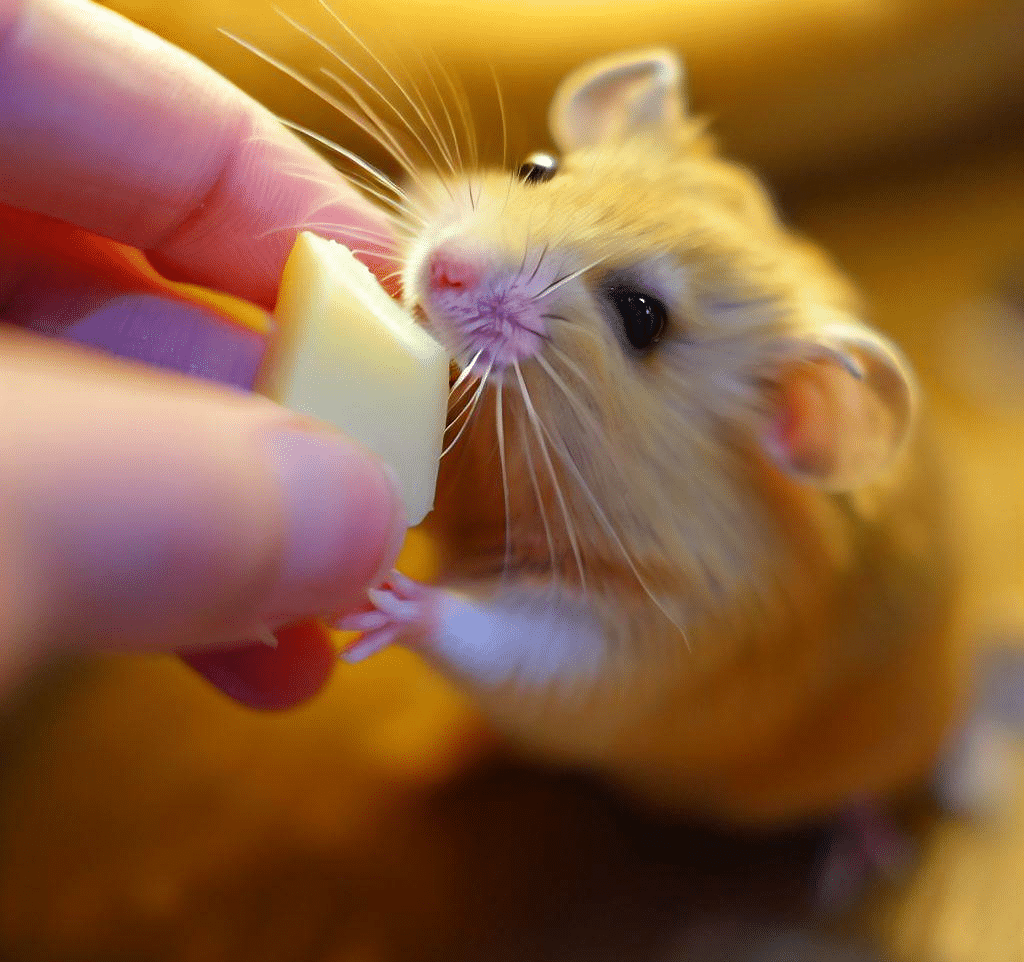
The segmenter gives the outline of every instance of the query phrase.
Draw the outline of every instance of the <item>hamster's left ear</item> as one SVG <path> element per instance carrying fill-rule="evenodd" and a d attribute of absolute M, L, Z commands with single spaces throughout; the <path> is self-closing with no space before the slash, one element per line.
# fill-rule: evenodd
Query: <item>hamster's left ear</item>
<path fill-rule="evenodd" d="M 897 458 L 912 431 L 917 413 L 917 387 L 908 363 L 891 342 L 856 323 L 837 321 L 787 345 L 784 359 L 767 378 L 768 416 L 761 439 L 765 451 L 783 472 L 803 482 L 834 491 L 850 491 L 877 479 Z"/>
<path fill-rule="evenodd" d="M 579 148 L 621 139 L 643 133 L 656 134 L 677 124 L 685 111 L 682 60 L 668 49 L 653 49 L 628 53 L 596 60 L 579 68 L 564 79 L 557 90 L 549 110 L 550 132 L 559 149 L 565 154 Z"/>

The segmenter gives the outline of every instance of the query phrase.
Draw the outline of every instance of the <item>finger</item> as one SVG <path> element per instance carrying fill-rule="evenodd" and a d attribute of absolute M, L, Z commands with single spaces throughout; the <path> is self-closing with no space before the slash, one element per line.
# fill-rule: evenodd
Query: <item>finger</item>
<path fill-rule="evenodd" d="M 199 61 L 110 11 L 80 0 L 0 0 L 0 179 L 0 202 L 60 219 L 146 251 L 167 275 L 220 289 L 270 308 L 284 263 L 298 229 L 304 226 L 363 249 L 389 249 L 391 234 L 382 215 L 351 188 L 333 168 L 282 128 L 271 115 Z M 383 262 L 370 265 L 385 274 Z"/>
<path fill-rule="evenodd" d="M 39 262 L 0 240 L 0 321 L 170 370 L 239 387 L 252 388 L 265 348 L 264 338 L 255 332 L 211 312 L 206 304 L 169 299 L 155 294 L 127 293 L 87 268 L 73 264 Z"/>
<path fill-rule="evenodd" d="M 227 695 L 252 708 L 262 710 L 279 710 L 292 707 L 308 699 L 321 689 L 332 673 L 337 657 L 327 629 L 317 622 L 306 622 L 277 631 L 277 648 L 256 644 L 234 648 L 209 650 L 183 656 L 184 661 Z"/>
<path fill-rule="evenodd" d="M 5 455 L 0 475 L 0 640 L 0 656 L 9 666 L 49 648 L 176 650 L 250 639 L 259 625 L 275 627 L 354 606 L 393 562 L 406 529 L 400 505 L 377 459 L 343 438 L 296 425 L 295 417 L 267 401 L 76 350 L 58 342 L 7 331 L 0 336 L 0 448 Z"/>

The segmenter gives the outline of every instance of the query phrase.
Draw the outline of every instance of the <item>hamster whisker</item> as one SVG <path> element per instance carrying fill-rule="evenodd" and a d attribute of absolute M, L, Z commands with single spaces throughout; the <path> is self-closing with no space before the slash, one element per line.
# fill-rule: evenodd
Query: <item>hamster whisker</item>
<path fill-rule="evenodd" d="M 359 80 L 391 110 L 420 143 L 427 157 L 432 156 L 430 151 L 409 122 L 374 84 L 350 62 L 343 57 L 337 49 L 275 5 L 272 8 L 276 14 L 298 32 L 317 45 L 355 77 Z M 398 141 L 393 131 L 355 90 L 330 70 L 321 67 L 320 72 L 333 81 L 351 98 L 365 115 L 391 143 L 394 157 L 400 154 L 408 158 Z"/>
<path fill-rule="evenodd" d="M 527 285 L 531 283 L 535 278 L 546 255 L 549 249 L 549 242 L 546 241 L 541 251 L 536 264 L 530 276 L 526 282 Z"/>
<path fill-rule="evenodd" d="M 391 238 L 385 237 L 376 232 L 362 231 L 357 228 L 349 228 L 345 224 L 327 221 L 309 223 L 309 226 L 314 228 L 336 230 L 353 239 L 368 244 L 378 244 L 384 252 L 391 250 Z M 396 254 L 387 253 L 386 257 L 396 260 L 402 259 Z M 381 256 L 386 256 L 382 251 Z"/>
<path fill-rule="evenodd" d="M 547 432 L 534 406 L 525 382 L 519 362 L 515 361 L 513 366 L 530 422 L 538 439 L 541 454 L 545 462 L 563 518 L 566 531 L 576 563 L 579 575 L 581 591 L 586 591 L 586 582 L 584 568 L 575 527 L 571 520 L 570 513 L 544 438 Z"/>
<path fill-rule="evenodd" d="M 505 538 L 502 577 L 503 584 L 507 581 L 511 563 L 511 517 L 510 492 L 505 443 L 503 405 L 504 384 L 499 384 L 496 394 L 495 408 L 496 432 L 503 493 Z"/>
<path fill-rule="evenodd" d="M 355 32 L 325 0 L 318 0 L 320 5 L 351 38 L 355 42 L 359 45 L 384 72 L 395 88 L 413 110 L 419 120 L 427 130 L 441 152 L 452 174 L 456 173 L 455 165 L 445 142 L 437 135 L 436 128 L 428 121 L 429 111 L 425 112 L 413 99 L 406 88 L 384 62 Z M 433 153 L 422 140 L 414 129 L 412 125 L 378 88 L 357 72 L 352 71 L 391 109 L 422 146 L 427 157 L 432 160 Z M 351 67 L 342 57 L 336 57 L 350 71 Z M 421 100 L 422 96 L 416 91 Z"/>
<path fill-rule="evenodd" d="M 398 270 L 393 271 L 380 278 L 381 283 L 383 284 L 401 277 L 404 272 L 403 268 Z"/>
<path fill-rule="evenodd" d="M 436 101 L 440 106 L 451 136 L 450 148 L 445 152 L 455 160 L 455 171 L 462 171 L 464 167 L 458 135 L 453 119 L 436 79 L 435 72 L 420 53 L 417 58 L 424 73 L 431 85 Z M 439 121 L 438 122 L 429 109 L 424 98 L 424 106 L 426 114 L 432 125 L 432 133 L 441 143 L 447 143 Z"/>
<path fill-rule="evenodd" d="M 362 190 L 373 195 L 392 208 L 403 219 L 399 220 L 390 214 L 386 215 L 391 225 L 410 234 L 409 228 L 401 220 L 421 219 L 404 195 L 397 200 L 380 192 L 373 183 L 361 175 L 346 171 L 337 171 L 343 178 Z M 315 176 L 295 165 L 286 165 L 277 168 L 281 172 L 289 174 L 295 179 L 323 187 L 331 192 L 336 187 L 335 183 L 323 176 Z M 312 218 L 313 214 L 332 205 L 336 199 L 332 196 L 324 201 L 311 211 L 306 214 L 306 218 Z M 383 235 L 379 235 L 382 241 L 388 239 Z"/>
<path fill-rule="evenodd" d="M 396 262 L 403 263 L 403 258 L 397 255 L 387 254 L 368 249 L 357 248 L 350 248 L 352 255 L 361 255 L 372 258 Z"/>
<path fill-rule="evenodd" d="M 348 106 L 298 71 L 290 67 L 278 58 L 267 53 L 256 46 L 221 28 L 223 34 L 312 93 L 350 120 L 387 150 L 391 151 L 391 146 L 380 137 L 367 122 Z M 421 176 L 415 167 L 408 158 L 395 157 L 409 177 L 422 183 Z M 339 152 L 351 159 L 356 155 L 340 148 Z M 319 137 L 313 138 L 322 141 Z"/>
<path fill-rule="evenodd" d="M 538 294 L 533 296 L 532 300 L 537 301 L 544 299 L 566 284 L 579 277 L 600 264 L 608 258 L 605 256 L 567 275 L 562 276 L 554 281 Z"/>
<path fill-rule="evenodd" d="M 529 433 L 520 430 L 519 435 L 522 450 L 527 463 L 529 477 L 541 518 L 549 554 L 549 562 L 552 574 L 552 589 L 556 586 L 559 580 L 557 561 L 557 554 L 555 550 L 552 529 L 548 517 L 540 487 L 538 474 L 532 454 Z"/>
<path fill-rule="evenodd" d="M 613 541 L 640 587 L 648 598 L 668 621 L 681 635 L 689 651 L 690 642 L 684 629 L 668 611 L 650 588 L 621 537 L 616 531 L 596 497 L 569 453 L 561 442 L 553 437 L 542 422 L 541 427 L 559 458 L 573 476 L 590 505 L 595 517 L 609 538 Z"/>
<path fill-rule="evenodd" d="M 454 395 L 468 378 L 472 375 L 474 367 L 483 353 L 484 348 L 480 348 L 477 352 L 460 373 L 458 377 L 450 389 L 449 393 L 450 397 Z"/>
<path fill-rule="evenodd" d="M 472 372 L 472 365 L 480 355 L 481 351 L 476 356 L 470 366 L 464 370 L 449 391 L 449 399 L 448 406 L 449 412 L 462 403 L 471 396 L 477 385 L 468 379 Z M 463 411 L 459 411 L 445 427 L 444 432 L 446 435 L 452 428 Z"/>
<path fill-rule="evenodd" d="M 602 430 L 592 412 L 584 405 L 566 382 L 546 359 L 541 355 L 537 355 L 536 359 L 539 365 L 564 396 L 578 417 L 586 422 L 595 439 L 602 436 Z M 552 346 L 550 350 L 554 351 L 586 386 L 589 380 L 577 366 L 567 359 L 565 354 Z"/>
<path fill-rule="evenodd" d="M 408 200 L 408 195 L 400 186 L 376 168 L 353 152 L 305 126 L 283 118 L 278 117 L 279 121 L 287 127 L 311 139 L 354 164 L 374 181 L 378 183 L 399 197 Z"/>
<path fill-rule="evenodd" d="M 473 416 L 485 391 L 487 384 L 493 365 L 489 364 L 471 401 L 464 410 L 468 411 L 462 426 L 455 437 L 441 453 L 441 458 L 445 457 L 455 446 L 463 435 L 466 429 L 473 420 Z"/>
<path fill-rule="evenodd" d="M 478 392 L 479 384 L 474 384 L 470 383 L 463 386 L 461 395 L 454 398 L 450 398 L 449 406 L 449 410 L 454 410 L 460 405 L 462 405 L 447 424 L 444 429 L 444 434 L 447 434 L 454 429 L 459 421 L 472 404 L 473 396 Z"/>
<path fill-rule="evenodd" d="M 508 161 L 508 136 L 507 121 L 505 105 L 500 83 L 495 69 L 492 63 L 488 65 L 491 75 L 495 90 L 498 112 L 501 123 L 502 143 L 501 168 L 504 169 Z"/>
<path fill-rule="evenodd" d="M 433 159 L 433 153 L 412 123 L 394 105 L 373 81 L 359 71 L 334 47 L 303 26 L 277 6 L 273 10 L 291 26 L 337 60 L 344 69 L 368 88 L 388 109 L 412 135 L 423 150 L 424 156 Z M 346 83 L 332 71 L 321 67 L 321 73 L 332 80 L 354 100 L 358 106 L 382 131 L 387 131 L 393 139 L 395 135 L 365 99 L 358 94 L 350 84 Z M 413 109 L 422 120 L 419 110 L 411 98 L 377 57 L 348 30 L 349 34 L 375 59 L 388 75 L 389 79 L 412 105 Z M 450 163 L 450 168 L 454 174 L 456 168 Z"/>
<path fill-rule="evenodd" d="M 466 91 L 439 59 L 435 55 L 434 59 L 443 80 L 458 111 L 461 125 L 466 135 L 466 144 L 468 156 L 468 165 L 463 162 L 462 169 L 477 167 L 479 162 L 476 129 L 474 125 Z M 443 105 L 447 98 L 442 98 Z"/>
<path fill-rule="evenodd" d="M 254 239 L 259 240 L 282 233 L 308 230 L 313 231 L 336 231 L 343 234 L 349 239 L 359 242 L 372 242 L 379 239 L 382 243 L 388 239 L 378 235 L 368 236 L 342 223 L 322 221 L 304 221 L 270 228 L 254 236 Z M 382 259 L 401 260 L 398 255 L 386 254 L 383 250 L 379 252 L 373 251 L 366 251 Z"/>
<path fill-rule="evenodd" d="M 526 241 L 524 245 L 522 259 L 517 271 L 516 275 L 521 278 L 523 273 L 530 250 L 530 245 L 532 237 L 532 222 L 528 221 L 526 233 Z M 509 197 L 511 192 L 511 187 L 515 179 L 511 174 L 509 178 L 510 185 L 509 192 Z"/>
<path fill-rule="evenodd" d="M 517 179 L 513 172 L 507 172 L 507 178 L 508 186 L 501 214 L 502 218 L 506 214 L 511 200 L 511 194 L 513 186 L 517 183 Z M 525 260 L 526 251 L 528 251 L 528 242 L 524 253 L 523 263 L 520 267 L 520 277 Z"/>
<path fill-rule="evenodd" d="M 362 228 L 340 224 L 329 221 L 312 222 L 319 226 L 333 227 L 343 231 L 347 236 L 351 236 L 368 243 L 378 242 L 382 245 L 390 245 L 394 238 L 370 228 Z M 406 234 L 406 229 L 399 223 L 392 223 L 393 227 Z"/>
<path fill-rule="evenodd" d="M 393 129 L 352 85 L 348 83 L 328 68 L 321 67 L 320 72 L 339 87 L 355 104 L 368 122 L 372 123 L 390 146 L 389 150 L 396 159 L 403 159 L 412 165 L 412 160 Z M 413 136 L 422 148 L 429 159 L 431 155 L 430 150 L 419 135 L 414 131 Z"/>

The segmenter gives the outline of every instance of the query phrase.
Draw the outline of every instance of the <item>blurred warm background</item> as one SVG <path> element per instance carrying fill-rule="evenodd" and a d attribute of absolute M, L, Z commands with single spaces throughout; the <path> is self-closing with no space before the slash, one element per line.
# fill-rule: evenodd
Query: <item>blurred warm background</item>
<path fill-rule="evenodd" d="M 887 958 L 908 962 L 975 962 L 1021 959 L 1024 946 L 1024 804 L 982 825 L 924 817 L 916 822 L 923 858 L 910 879 L 879 888 L 853 918 L 815 919 L 805 901 L 818 838 L 732 839 L 644 822 L 587 784 L 502 763 L 477 764 L 477 725 L 467 705 L 409 656 L 393 653 L 339 673 L 325 696 L 288 716 L 257 717 L 227 703 L 171 660 L 131 658 L 64 665 L 27 685 L 0 718 L 0 959 L 16 962 L 243 960 L 247 962 L 574 962 L 752 962 Z M 337 7 L 353 31 L 422 83 L 424 66 L 439 61 L 466 87 L 485 157 L 500 151 L 492 66 L 509 109 L 511 145 L 520 152 L 544 146 L 546 100 L 563 72 L 590 56 L 631 45 L 668 42 L 686 54 L 694 109 L 711 116 L 727 149 L 768 176 L 788 217 L 826 245 L 866 290 L 876 321 L 908 348 L 948 434 L 977 611 L 970 644 L 1024 639 L 1024 5 L 1018 0 L 650 0 L 644 2 L 364 0 Z M 388 166 L 387 158 L 333 111 L 217 32 L 230 29 L 299 69 L 322 62 L 322 52 L 273 13 L 268 0 L 118 0 L 111 5 L 211 63 L 273 108 Z M 314 0 L 281 0 L 288 12 L 351 57 L 360 51 Z M 406 561 L 416 573 L 430 570 L 429 549 L 414 539 Z"/>

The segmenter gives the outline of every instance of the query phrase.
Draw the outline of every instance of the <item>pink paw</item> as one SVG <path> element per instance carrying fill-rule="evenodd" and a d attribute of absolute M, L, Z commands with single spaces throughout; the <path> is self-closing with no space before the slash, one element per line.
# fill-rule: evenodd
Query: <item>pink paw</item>
<path fill-rule="evenodd" d="M 394 570 L 381 586 L 368 592 L 368 606 L 362 610 L 343 617 L 334 624 L 341 631 L 356 631 L 361 633 L 359 638 L 340 653 L 340 657 L 349 662 L 358 662 L 399 641 L 411 642 L 429 636 L 432 632 L 434 620 L 434 598 L 437 590 L 418 583 Z"/>

